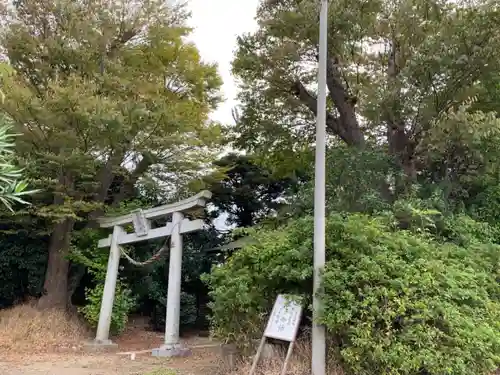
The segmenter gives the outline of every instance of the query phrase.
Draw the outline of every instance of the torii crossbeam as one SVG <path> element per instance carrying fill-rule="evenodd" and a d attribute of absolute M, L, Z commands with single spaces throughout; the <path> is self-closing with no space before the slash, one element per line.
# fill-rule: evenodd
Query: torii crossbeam
<path fill-rule="evenodd" d="M 170 356 L 183 355 L 187 349 L 181 347 L 179 336 L 180 305 L 182 270 L 182 234 L 202 230 L 204 226 L 203 220 L 191 220 L 183 218 L 185 214 L 199 207 L 204 207 L 211 195 L 210 191 L 203 191 L 192 197 L 172 204 L 170 204 L 145 210 L 137 210 L 125 215 L 117 217 L 107 217 L 99 219 L 100 228 L 113 228 L 113 232 L 109 237 L 99 240 L 98 247 L 110 247 L 110 251 L 103 295 L 97 331 L 95 340 L 90 344 L 94 347 L 105 347 L 114 345 L 109 338 L 109 333 L 121 252 L 120 245 L 169 236 L 171 237 L 169 272 L 164 345 L 158 349 L 154 349 L 152 354 L 156 356 Z M 157 228 L 151 228 L 151 220 L 170 216 L 172 220 L 164 226 Z M 134 227 L 134 233 L 126 233 L 122 226 L 132 224 Z"/>

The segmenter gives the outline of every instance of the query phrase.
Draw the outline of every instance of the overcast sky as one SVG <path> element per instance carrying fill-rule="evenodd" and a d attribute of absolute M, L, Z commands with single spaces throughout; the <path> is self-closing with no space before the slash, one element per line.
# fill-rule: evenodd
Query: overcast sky
<path fill-rule="evenodd" d="M 218 63 L 220 73 L 224 81 L 223 92 L 226 100 L 212 116 L 214 120 L 225 122 L 232 122 L 231 110 L 236 103 L 234 99 L 237 92 L 234 81 L 231 75 L 231 63 L 236 45 L 236 37 L 246 32 L 250 32 L 256 29 L 254 18 L 259 0 L 189 0 L 189 7 L 192 13 L 190 25 L 195 29 L 191 39 L 195 42 L 204 60 Z"/>

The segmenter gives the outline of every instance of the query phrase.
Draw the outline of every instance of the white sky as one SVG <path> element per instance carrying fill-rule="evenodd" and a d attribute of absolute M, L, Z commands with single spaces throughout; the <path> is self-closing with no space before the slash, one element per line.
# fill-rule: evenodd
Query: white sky
<path fill-rule="evenodd" d="M 189 7 L 192 13 L 192 17 L 189 25 L 195 29 L 191 38 L 196 44 L 204 60 L 208 62 L 218 62 L 219 72 L 224 82 L 223 91 L 225 101 L 211 117 L 216 120 L 226 123 L 233 123 L 231 112 L 236 103 L 235 98 L 237 91 L 234 80 L 231 74 L 231 63 L 236 46 L 236 36 L 255 30 L 257 26 L 254 18 L 259 0 L 189 0 Z"/>
<path fill-rule="evenodd" d="M 224 101 L 212 115 L 212 119 L 226 123 L 234 123 L 231 113 L 232 108 L 236 105 L 235 97 L 238 91 L 231 73 L 231 64 L 236 46 L 236 39 L 238 35 L 255 30 L 257 26 L 254 18 L 259 0 L 189 0 L 189 8 L 192 14 L 190 25 L 195 29 L 190 39 L 196 43 L 203 59 L 208 62 L 217 62 L 219 71 L 224 83 L 223 88 Z M 213 221 L 218 230 L 228 230 L 229 228 L 226 224 L 227 214 L 223 214 Z"/>

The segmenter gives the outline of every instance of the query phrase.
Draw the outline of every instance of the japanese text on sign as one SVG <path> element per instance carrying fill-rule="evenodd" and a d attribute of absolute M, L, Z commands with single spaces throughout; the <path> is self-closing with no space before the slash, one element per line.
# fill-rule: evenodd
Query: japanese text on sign
<path fill-rule="evenodd" d="M 276 300 L 264 334 L 267 337 L 291 342 L 295 340 L 300 322 L 302 310 L 302 308 L 300 304 L 288 298 L 284 295 L 278 295 Z"/>

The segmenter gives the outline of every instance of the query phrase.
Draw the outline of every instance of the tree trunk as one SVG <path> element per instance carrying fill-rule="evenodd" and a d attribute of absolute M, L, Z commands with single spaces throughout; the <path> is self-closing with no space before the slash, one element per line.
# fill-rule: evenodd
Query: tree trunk
<path fill-rule="evenodd" d="M 119 167 L 125 155 L 125 151 L 119 152 L 114 151 L 109 160 L 100 172 L 97 177 L 100 183 L 95 199 L 95 202 L 104 203 L 108 196 L 108 191 L 115 177 L 114 170 Z M 142 159 L 137 165 L 130 178 L 123 181 L 123 185 L 120 187 L 119 191 L 113 198 L 113 205 L 117 206 L 132 192 L 136 182 L 140 178 L 153 163 L 152 156 L 144 154 Z M 72 297 L 79 285 L 86 272 L 86 267 L 81 265 L 73 267 L 73 271 L 69 276 L 67 298 L 70 306 Z M 98 229 L 99 227 L 97 219 L 103 214 L 104 209 L 96 209 L 89 214 L 86 229 Z"/>
<path fill-rule="evenodd" d="M 109 189 L 115 176 L 113 169 L 120 165 L 124 157 L 125 153 L 124 151 L 116 151 L 116 150 L 111 153 L 107 162 L 97 174 L 97 179 L 100 183 L 94 199 L 95 202 L 104 203 L 107 197 Z M 71 307 L 71 300 L 82 279 L 85 275 L 87 268 L 86 266 L 78 264 L 68 264 L 66 268 L 67 270 L 67 290 L 66 295 L 67 301 L 67 305 Z M 104 211 L 101 207 L 89 213 L 88 220 L 85 229 L 98 229 L 99 227 L 97 220 L 102 215 Z"/>
<path fill-rule="evenodd" d="M 54 308 L 66 309 L 67 305 L 67 298 L 69 261 L 67 257 L 69 253 L 71 237 L 71 233 L 73 229 L 74 219 L 65 217 L 62 221 L 55 223 L 51 236 L 49 244 L 49 251 L 48 264 L 45 276 L 44 289 L 44 293 L 38 302 L 39 309 Z M 73 187 L 73 181 L 69 174 L 62 168 L 58 179 L 59 185 L 54 195 L 53 205 L 63 205 L 65 197 Z"/>
<path fill-rule="evenodd" d="M 412 140 L 409 132 L 406 128 L 406 124 L 403 114 L 403 105 L 401 102 L 401 91 L 398 79 L 401 70 L 399 57 L 400 51 L 399 43 L 393 39 L 389 55 L 387 72 L 388 76 L 388 81 L 391 85 L 392 89 L 392 94 L 388 103 L 385 107 L 385 114 L 387 125 L 387 139 L 389 148 L 389 152 L 399 163 L 404 173 L 403 178 L 396 179 L 396 196 L 406 193 L 408 189 L 415 180 L 417 175 L 415 160 L 415 144 Z"/>
<path fill-rule="evenodd" d="M 39 309 L 53 308 L 66 309 L 68 298 L 68 279 L 69 261 L 67 257 L 69 253 L 71 234 L 74 224 L 72 219 L 66 219 L 61 222 L 56 224 L 52 233 L 49 246 L 49 254 L 48 265 L 45 277 L 44 290 L 44 294 L 38 302 Z"/>
<path fill-rule="evenodd" d="M 140 177 L 142 177 L 147 171 L 154 163 L 154 156 L 149 153 L 145 152 L 142 154 L 142 158 L 136 166 L 132 173 L 124 179 L 118 193 L 113 197 L 112 205 L 116 207 L 122 202 L 128 198 L 133 197 L 134 193 L 135 186 Z"/>

